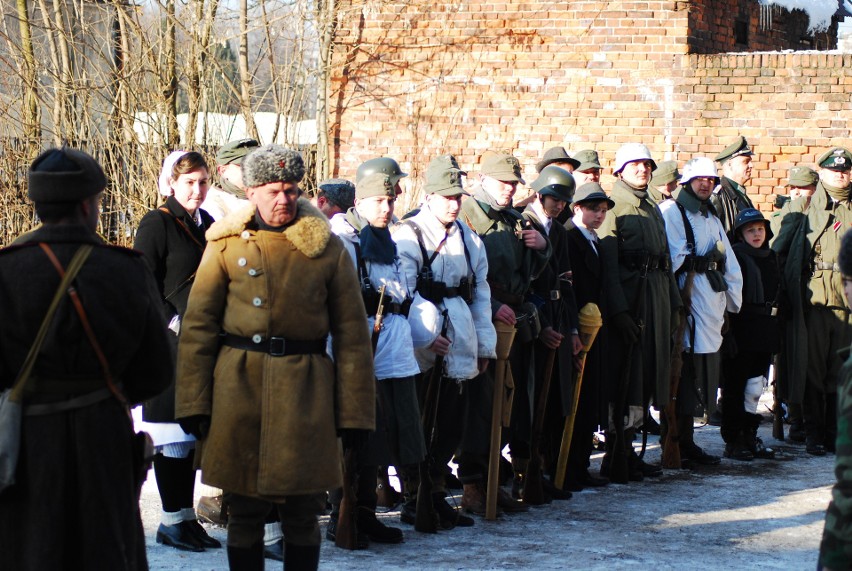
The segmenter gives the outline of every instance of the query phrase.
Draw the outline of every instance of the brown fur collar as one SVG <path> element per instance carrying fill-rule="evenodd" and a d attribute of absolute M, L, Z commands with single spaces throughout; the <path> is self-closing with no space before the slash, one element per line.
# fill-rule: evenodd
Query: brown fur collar
<path fill-rule="evenodd" d="M 315 258 L 322 254 L 328 244 L 331 234 L 329 223 L 323 214 L 317 209 L 305 198 L 299 198 L 297 205 L 297 212 L 295 220 L 284 230 L 284 234 L 300 252 L 310 258 Z M 206 233 L 207 241 L 213 241 L 232 236 L 238 236 L 247 229 L 254 233 L 253 223 L 256 210 L 254 204 L 249 204 L 244 207 L 236 210 L 219 221 L 215 222 Z"/>

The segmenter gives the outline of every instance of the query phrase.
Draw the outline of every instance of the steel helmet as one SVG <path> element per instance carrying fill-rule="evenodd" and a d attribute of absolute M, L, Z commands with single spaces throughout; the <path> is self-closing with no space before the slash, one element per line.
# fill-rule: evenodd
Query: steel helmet
<path fill-rule="evenodd" d="M 399 164 L 394 159 L 387 157 L 378 157 L 364 162 L 358 167 L 356 175 L 356 183 L 360 181 L 367 176 L 376 172 L 383 173 L 390 176 L 392 184 L 396 185 L 401 178 L 408 176 L 408 174 L 401 171 Z"/>
<path fill-rule="evenodd" d="M 624 167 L 627 163 L 631 162 L 649 160 L 652 165 L 652 170 L 656 168 L 656 164 L 651 155 L 650 151 L 644 144 L 638 143 L 628 143 L 621 146 L 616 152 L 615 163 L 613 174 L 618 174 Z"/>
<path fill-rule="evenodd" d="M 561 201 L 571 202 L 576 185 L 573 176 L 566 170 L 560 167 L 554 165 L 550 165 L 543 168 L 538 176 L 530 185 L 535 192 L 543 196 L 551 196 Z"/>
<path fill-rule="evenodd" d="M 714 161 L 707 157 L 696 157 L 688 161 L 684 166 L 679 183 L 682 185 L 688 184 L 693 178 L 707 177 L 717 179 L 719 178 Z"/>

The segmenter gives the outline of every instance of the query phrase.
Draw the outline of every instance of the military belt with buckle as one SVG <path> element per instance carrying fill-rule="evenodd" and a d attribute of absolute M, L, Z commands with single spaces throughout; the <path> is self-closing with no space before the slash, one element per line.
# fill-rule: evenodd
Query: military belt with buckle
<path fill-rule="evenodd" d="M 251 338 L 234 335 L 227 333 L 221 333 L 220 338 L 223 345 L 238 349 L 266 353 L 274 357 L 305 354 L 320 354 L 326 352 L 327 337 L 314 340 L 293 340 L 274 336 L 266 338 L 256 335 Z"/>

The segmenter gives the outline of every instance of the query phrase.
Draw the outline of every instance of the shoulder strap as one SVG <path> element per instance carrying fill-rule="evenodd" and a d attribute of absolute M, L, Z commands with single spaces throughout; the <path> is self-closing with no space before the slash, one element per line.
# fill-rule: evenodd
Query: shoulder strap
<path fill-rule="evenodd" d="M 473 268 L 470 254 L 465 236 L 462 225 L 457 219 L 456 223 L 459 232 L 461 236 L 464 252 L 469 269 L 471 273 L 475 278 L 475 272 Z"/>
<path fill-rule="evenodd" d="M 203 251 L 205 246 L 196 237 L 192 232 L 181 219 L 174 215 L 166 206 L 161 206 L 157 209 L 162 212 L 163 212 L 172 218 L 184 231 L 197 246 Z"/>
<path fill-rule="evenodd" d="M 437 256 L 441 247 L 446 240 L 447 236 L 441 241 L 436 249 L 431 256 L 429 256 L 425 246 L 422 230 L 416 223 L 411 220 L 403 220 L 402 223 L 410 227 L 414 232 L 417 238 L 418 243 L 423 261 L 423 269 L 431 269 L 431 264 Z"/>
<path fill-rule="evenodd" d="M 696 251 L 696 242 L 694 232 L 686 214 L 686 211 L 684 206 L 675 200 L 674 202 L 681 214 L 683 221 L 687 244 L 687 248 L 690 254 L 695 255 Z"/>
<path fill-rule="evenodd" d="M 114 383 L 108 363 L 99 343 L 92 330 L 90 322 L 75 287 L 69 286 L 68 292 L 86 334 L 102 368 L 106 383 L 110 391 L 122 405 L 128 406 L 127 401 Z M 63 279 L 72 271 L 73 258 L 67 271 L 64 269 L 47 244 L 41 243 L 40 245 L 50 259 L 56 270 Z"/>
<path fill-rule="evenodd" d="M 51 302 L 31 347 L 16 380 L 10 399 L 15 402 L 21 402 L 23 393 L 30 379 L 32 370 L 50 325 L 64 293 L 73 289 L 71 283 L 76 276 L 93 249 L 92 245 L 87 244 L 80 247 L 75 253 L 69 265 L 68 270 L 63 276 Z M 50 248 L 44 243 L 40 243 L 41 249 Z"/>
<path fill-rule="evenodd" d="M 353 245 L 356 256 L 356 263 L 359 275 L 359 282 L 363 290 L 365 284 L 369 284 L 369 272 L 366 266 L 366 263 L 361 253 L 360 244 L 354 241 Z"/>

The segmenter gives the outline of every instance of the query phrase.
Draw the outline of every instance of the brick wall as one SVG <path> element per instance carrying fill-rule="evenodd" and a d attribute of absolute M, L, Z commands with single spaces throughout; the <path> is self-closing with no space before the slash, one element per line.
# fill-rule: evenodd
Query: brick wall
<path fill-rule="evenodd" d="M 711 53 L 793 49 L 824 49 L 837 47 L 837 22 L 833 21 L 829 29 L 816 34 L 808 33 L 809 21 L 807 14 L 801 10 L 789 11 L 777 7 L 761 8 L 755 0 L 714 0 L 698 2 L 689 2 L 689 52 L 694 53 Z M 744 27 L 743 38 L 738 38 L 736 26 L 738 22 Z"/>
<path fill-rule="evenodd" d="M 507 150 L 522 160 L 528 182 L 535 178 L 534 165 L 545 149 L 560 144 L 571 152 L 593 146 L 608 166 L 621 143 L 638 140 L 647 144 L 658 160 L 676 158 L 681 164 L 695 154 L 714 155 L 739 134 L 746 135 L 757 154 L 751 191 L 767 204 L 791 164 L 810 161 L 827 145 L 851 142 L 842 122 L 851 107 L 848 96 L 850 56 L 789 54 L 691 55 L 698 2 L 513 2 L 494 0 L 408 1 L 342 0 L 333 75 L 331 152 L 336 176 L 352 178 L 360 161 L 380 155 L 394 156 L 411 175 L 405 182 L 409 204 L 416 201 L 422 182 L 420 175 L 431 158 L 441 153 L 455 153 L 463 167 L 475 172 L 480 155 L 487 149 Z M 612 183 L 607 171 L 604 186 Z"/>

